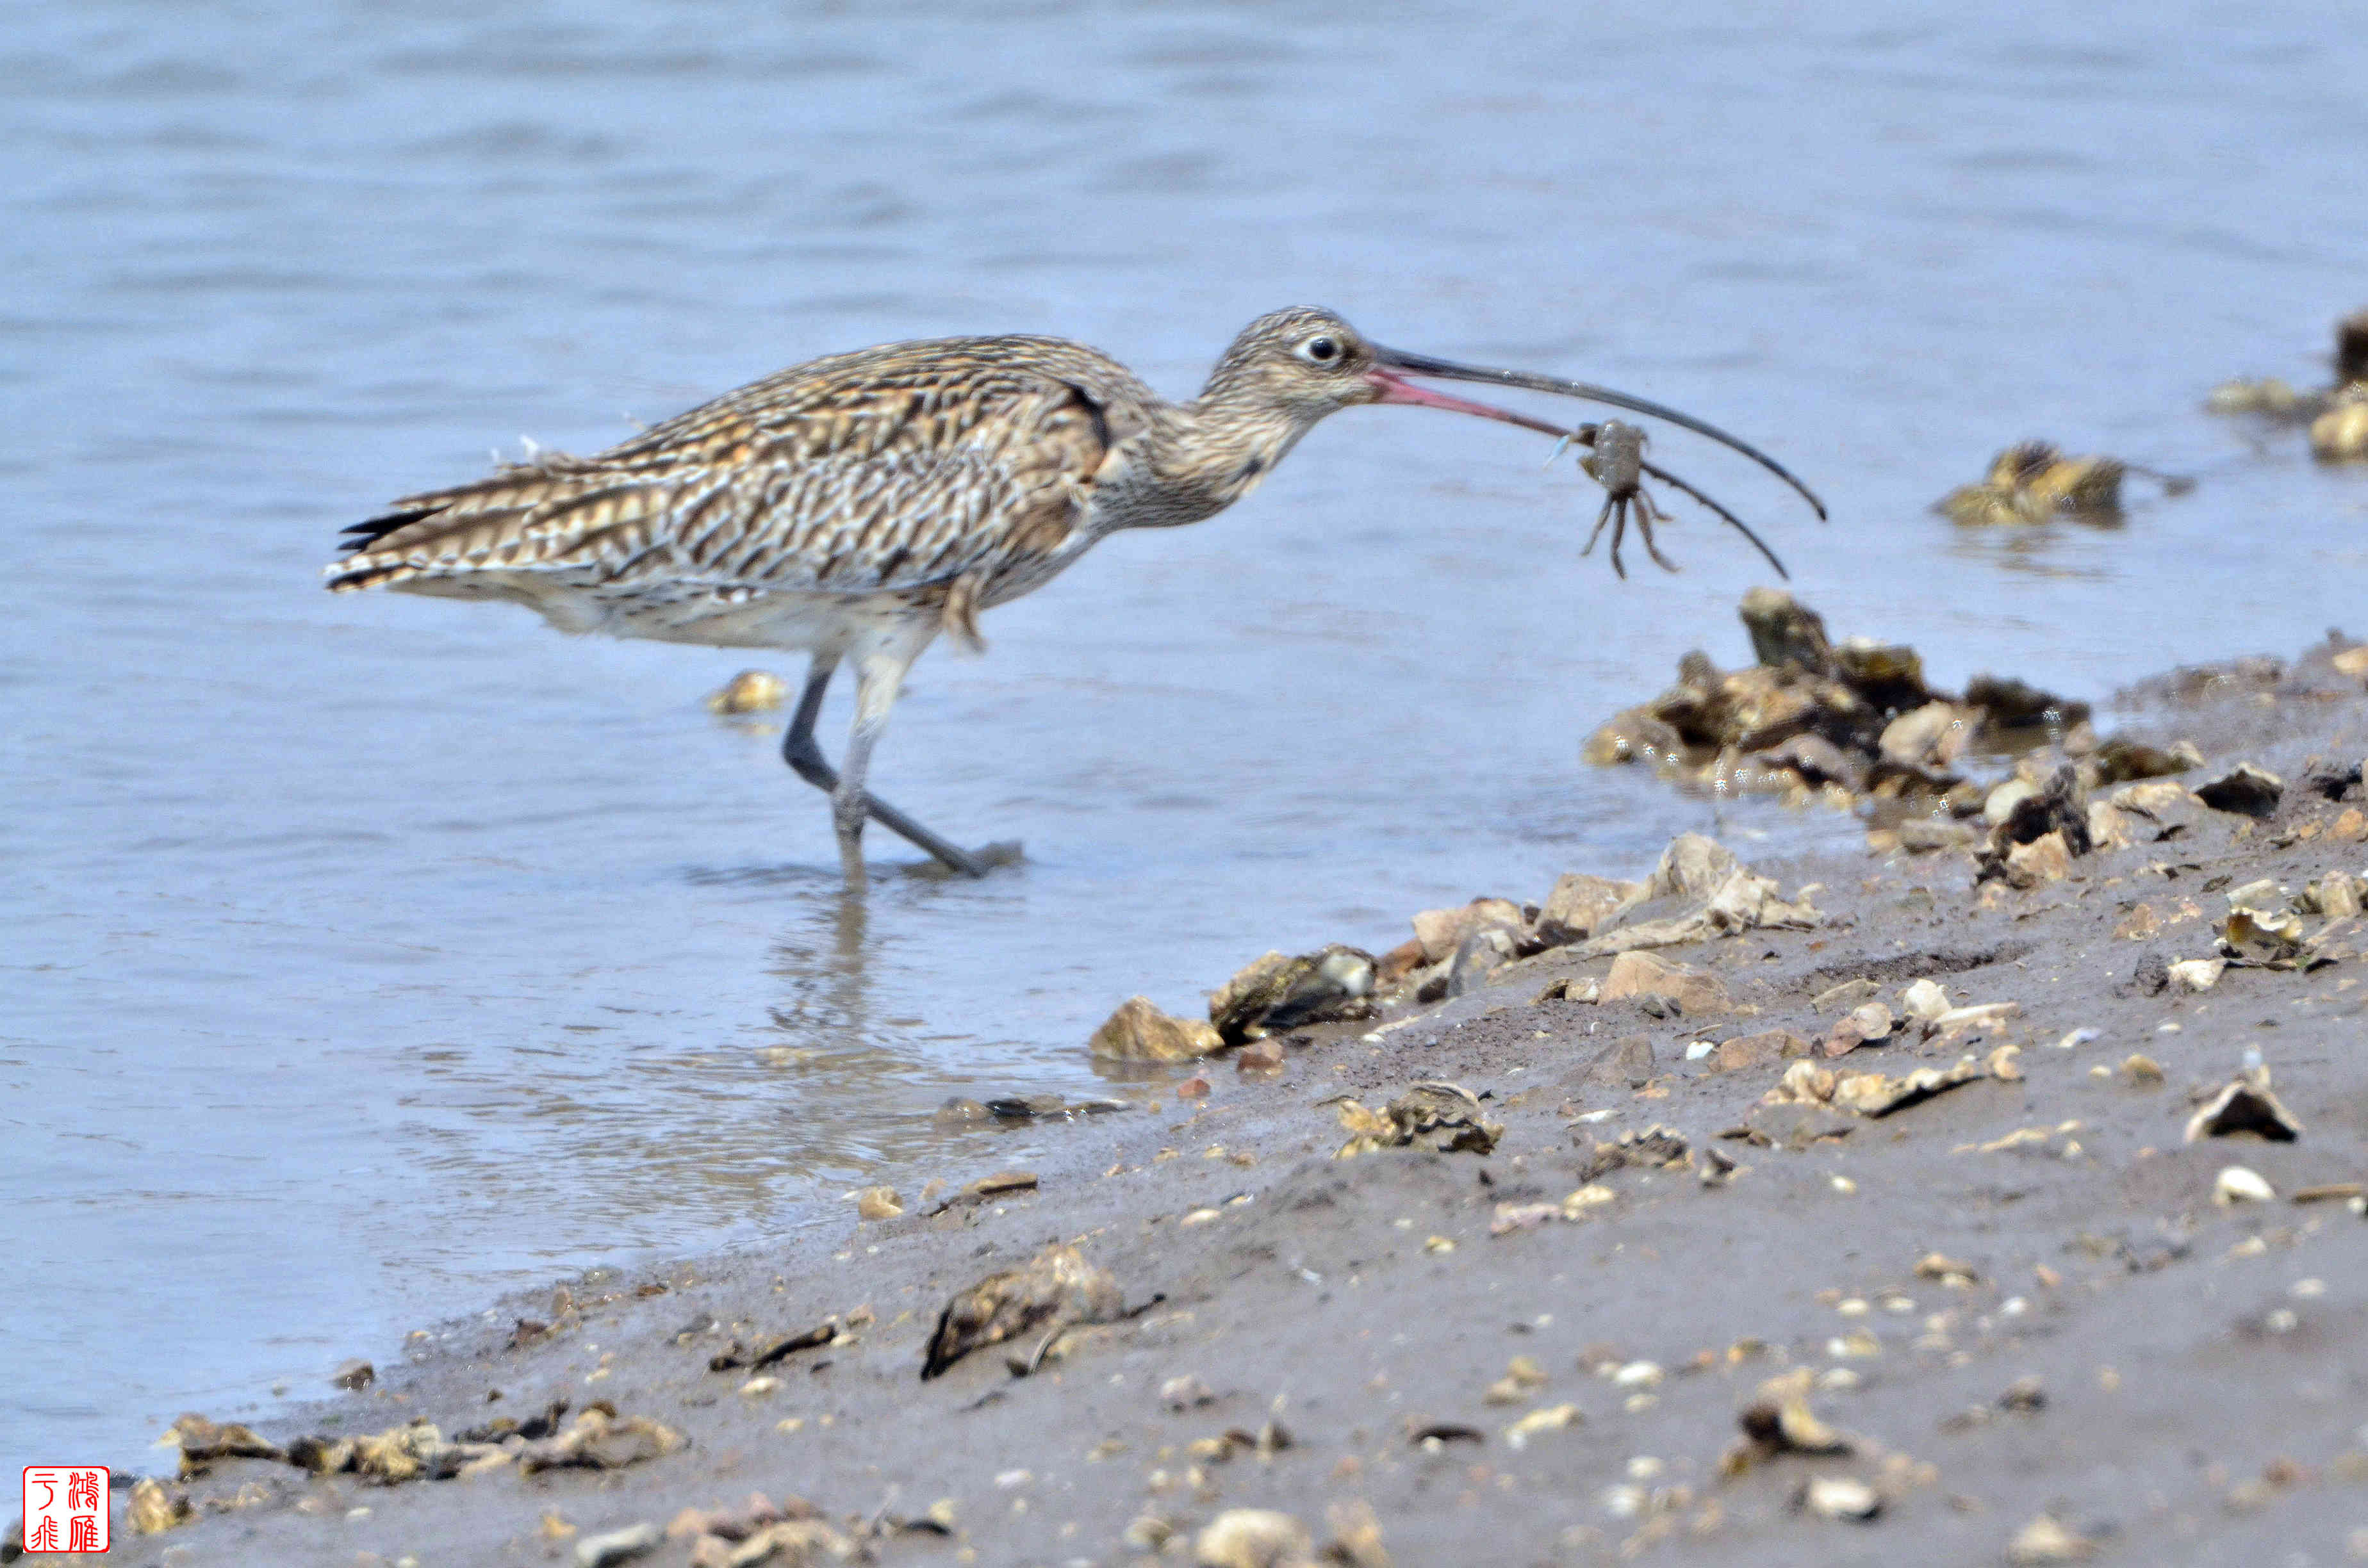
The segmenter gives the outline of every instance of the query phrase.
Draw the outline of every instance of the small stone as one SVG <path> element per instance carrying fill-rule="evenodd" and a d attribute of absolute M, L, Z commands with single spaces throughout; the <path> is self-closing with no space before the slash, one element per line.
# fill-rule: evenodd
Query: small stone
<path fill-rule="evenodd" d="M 1236 1072 L 1248 1073 L 1277 1070 L 1284 1066 L 1284 1054 L 1281 1041 L 1268 1038 L 1246 1045 L 1235 1056 Z"/>
<path fill-rule="evenodd" d="M 877 1221 L 900 1216 L 905 1212 L 900 1195 L 892 1186 L 871 1186 L 859 1190 L 853 1195 L 860 1220 Z"/>
<path fill-rule="evenodd" d="M 2200 993 L 2211 990 L 2220 979 L 2226 967 L 2226 960 L 2215 958 L 2207 960 L 2185 960 L 2167 965 L 2167 973 L 2171 983 L 2187 991 Z"/>
<path fill-rule="evenodd" d="M 2061 832 L 2052 831 L 2026 843 L 2014 845 L 2005 852 L 2006 877 L 2010 885 L 2025 889 L 2065 879 L 2070 874 L 2072 856 Z"/>
<path fill-rule="evenodd" d="M 1210 1095 L 1212 1086 L 1208 1079 L 1196 1075 L 1178 1085 L 1175 1093 L 1179 1099 L 1194 1099 L 1206 1097 Z"/>
<path fill-rule="evenodd" d="M 1199 1568 L 1301 1568 L 1310 1562 L 1313 1543 L 1307 1530 L 1293 1517 L 1271 1509 L 1231 1509 L 1220 1514 L 1196 1538 L 1194 1560 Z"/>
<path fill-rule="evenodd" d="M 1629 997 L 1660 997 L 1674 1004 L 1684 1017 L 1710 1017 L 1731 1010 L 1732 1004 L 1724 983 L 1718 978 L 1668 960 L 1647 951 L 1633 949 L 1615 957 L 1601 991 L 1602 1001 L 1609 1002 Z"/>
<path fill-rule="evenodd" d="M 1977 715 L 1954 704 L 1933 700 L 1897 716 L 1884 728 L 1876 744 L 1880 756 L 1896 765 L 1936 772 L 1945 771 L 1956 761 L 1972 736 Z"/>
<path fill-rule="evenodd" d="M 1212 1403 L 1216 1397 L 1206 1382 L 1195 1374 L 1183 1374 L 1165 1380 L 1158 1390 L 1158 1398 L 1173 1414 Z"/>
<path fill-rule="evenodd" d="M 1172 1017 L 1158 1010 L 1145 996 L 1130 997 L 1094 1032 L 1088 1043 L 1092 1056 L 1105 1061 L 1165 1062 L 1191 1060 L 1218 1051 L 1224 1043 L 1216 1028 L 1202 1020 Z"/>
<path fill-rule="evenodd" d="M 1535 922 L 1538 938 L 1551 947 L 1586 940 L 1607 917 L 1641 891 L 1641 884 L 1577 873 L 1565 873 L 1557 880 Z"/>
<path fill-rule="evenodd" d="M 1901 993 L 1901 1006 L 1907 1016 L 1927 1022 L 1936 1019 L 1950 1010 L 1952 1006 L 1945 988 L 1929 979 L 1919 979 L 1904 987 Z"/>
<path fill-rule="evenodd" d="M 187 1523 L 195 1516 L 187 1494 L 177 1489 L 169 1489 L 155 1478 L 142 1478 L 132 1484 L 128 1518 L 136 1533 L 143 1535 L 161 1533 Z"/>
<path fill-rule="evenodd" d="M 1480 988 L 1487 976 L 1513 960 L 1519 950 L 1518 936 L 1509 926 L 1489 926 L 1470 932 L 1449 960 L 1443 994 L 1450 998 L 1462 996 Z"/>
<path fill-rule="evenodd" d="M 2314 456 L 2323 461 L 2350 461 L 2368 459 L 2368 395 L 2361 395 L 2358 387 L 2351 387 L 2339 395 L 2334 403 L 2313 419 L 2307 433 Z"/>
<path fill-rule="evenodd" d="M 1600 1049 L 1589 1062 L 1585 1074 L 1588 1080 L 1617 1087 L 1640 1088 L 1645 1086 L 1656 1074 L 1656 1058 L 1650 1036 L 1639 1034 L 1622 1037 Z"/>
<path fill-rule="evenodd" d="M 2153 937 L 2161 929 L 2159 917 L 2149 903 L 2140 903 L 2113 928 L 2112 935 L 2115 938 L 2139 940 Z"/>
<path fill-rule="evenodd" d="M 1737 1037 L 1720 1043 L 1712 1054 L 1712 1070 L 1722 1073 L 1747 1070 L 1769 1065 L 1780 1060 L 1807 1056 L 1811 1044 L 1799 1035 L 1781 1029 Z"/>
<path fill-rule="evenodd" d="M 1814 1009 L 1822 1014 L 1843 1011 L 1873 999 L 1879 994 L 1881 987 L 1872 979 L 1860 978 L 1843 982 L 1816 995 L 1812 1004 Z"/>
<path fill-rule="evenodd" d="M 749 669 L 735 675 L 730 681 L 704 699 L 704 706 L 712 713 L 728 716 L 776 710 L 787 704 L 788 686 L 780 677 L 766 670 Z"/>
<path fill-rule="evenodd" d="M 1920 1258 L 1914 1268 L 1919 1278 L 1934 1279 L 1948 1288 L 1967 1289 L 1978 1282 L 1980 1276 L 1973 1265 L 1949 1257 L 1938 1252 L 1931 1252 Z"/>
<path fill-rule="evenodd" d="M 1478 930 L 1494 926 L 1519 933 L 1526 924 L 1520 906 L 1500 898 L 1482 897 L 1463 906 L 1420 912 L 1411 918 L 1416 938 L 1422 946 L 1426 962 L 1437 963 L 1452 958 L 1472 934 Z"/>
<path fill-rule="evenodd" d="M 2222 1169 L 2214 1180 L 2214 1201 L 2224 1206 L 2243 1202 L 2267 1202 L 2274 1200 L 2275 1193 L 2270 1183 L 2257 1173 L 2246 1167 L 2232 1165 Z"/>
<path fill-rule="evenodd" d="M 353 1359 L 343 1364 L 334 1372 L 330 1381 L 334 1386 L 345 1389 L 358 1391 L 370 1385 L 376 1379 L 375 1368 L 368 1360 Z"/>
<path fill-rule="evenodd" d="M 577 1568 L 609 1568 L 642 1556 L 656 1549 L 664 1538 L 658 1525 L 647 1521 L 597 1536 L 587 1536 L 578 1541 L 574 1555 Z"/>
<path fill-rule="evenodd" d="M 1846 1476 L 1816 1476 L 1805 1483 L 1804 1503 L 1808 1511 L 1825 1519 L 1861 1522 L 1873 1519 L 1882 1511 L 1882 1499 L 1873 1487 L 1857 1478 Z"/>
<path fill-rule="evenodd" d="M 2142 1053 L 2131 1053 L 2121 1065 L 2121 1073 L 2125 1082 L 2134 1086 L 2157 1086 L 2166 1082 L 2164 1071 L 2155 1060 Z"/>
<path fill-rule="evenodd" d="M 2031 780 L 2014 777 L 1994 787 L 1984 801 L 1983 819 L 1993 827 L 2004 824 L 2022 801 L 2036 795 L 2040 787 Z"/>
<path fill-rule="evenodd" d="M 2050 1515 L 2041 1514 L 2022 1528 L 2012 1539 L 2007 1549 L 2007 1561 L 2017 1568 L 2044 1568 L 2048 1565 L 2088 1561 L 2097 1551 L 2095 1543 L 2066 1527 Z"/>

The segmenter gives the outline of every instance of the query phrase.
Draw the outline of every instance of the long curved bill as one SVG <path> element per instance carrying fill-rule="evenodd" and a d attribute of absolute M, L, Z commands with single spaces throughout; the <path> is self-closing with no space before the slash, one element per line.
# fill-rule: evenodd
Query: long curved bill
<path fill-rule="evenodd" d="M 1381 392 L 1380 402 L 1437 408 L 1508 423 L 1545 434 L 1566 437 L 1571 432 L 1544 421 L 1417 386 L 1404 378 L 1414 376 L 1508 386 L 1587 400 L 1659 419 L 1709 437 L 1754 460 L 1797 492 L 1822 520 L 1828 515 L 1822 500 L 1782 464 L 1742 439 L 1678 410 L 1607 388 L 1531 372 L 1476 367 L 1372 346 L 1375 367 L 1367 376 Z"/>

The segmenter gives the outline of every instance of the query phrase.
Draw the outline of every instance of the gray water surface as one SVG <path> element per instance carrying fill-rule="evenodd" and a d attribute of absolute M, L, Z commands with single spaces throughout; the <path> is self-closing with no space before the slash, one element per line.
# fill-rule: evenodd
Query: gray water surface
<path fill-rule="evenodd" d="M 1689 646 L 1741 660 L 1731 607 L 1766 568 L 1698 517 L 1667 536 L 1683 575 L 1577 558 L 1596 499 L 1534 437 L 1416 410 L 1357 411 L 1317 431 L 1255 498 L 1201 528 L 1121 538 L 987 624 L 989 656 L 926 658 L 878 760 L 880 791 L 962 839 L 1023 838 L 1028 863 L 979 884 L 884 876 L 860 909 L 841 899 L 826 811 L 755 733 L 699 707 L 744 656 L 558 637 L 518 609 L 318 591 L 335 530 L 398 494 L 472 476 L 522 437 L 582 451 L 791 361 L 885 339 L 1008 329 L 1084 337 L 1183 396 L 1242 322 L 1284 302 L 1327 302 L 1392 345 L 1597 380 L 1691 410 L 1769 446 L 1827 494 L 1827 528 L 1745 462 L 1673 432 L 1654 451 L 1759 523 L 1837 631 L 1915 642 L 1942 682 L 1993 668 L 2092 697 L 2172 662 L 2296 646 L 2368 605 L 2368 483 L 2198 414 L 2209 383 L 2240 370 L 2318 381 L 2328 321 L 2367 298 L 2368 39 L 2328 10 L 2182 6 L 1615 6 L 587 3 L 204 5 L 82 0 L 0 20 L 0 570 L 15 590 L 0 631 L 0 1460 L 132 1464 L 176 1412 L 268 1410 L 276 1380 L 309 1397 L 344 1356 L 397 1357 L 404 1333 L 578 1267 L 754 1241 L 807 1221 L 879 1160 L 930 1145 L 929 1110 L 951 1093 L 1094 1088 L 1080 1042 L 1131 992 L 1178 1010 L 1268 946 L 1396 942 L 1411 910 L 1486 892 L 1536 898 L 1564 869 L 1633 873 L 1707 808 L 1577 756 L 1601 716 L 1659 687 Z M 2135 506 L 2124 528 L 1964 536 L 1925 508 L 2027 435 L 2200 474 L 2193 495 Z M 1746 807 L 1729 833 L 1766 846 L 1850 835 L 1849 820 Z"/>

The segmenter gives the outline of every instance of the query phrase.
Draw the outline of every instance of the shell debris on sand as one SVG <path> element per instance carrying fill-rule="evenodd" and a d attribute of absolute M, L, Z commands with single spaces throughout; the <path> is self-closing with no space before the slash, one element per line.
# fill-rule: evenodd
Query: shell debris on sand
<path fill-rule="evenodd" d="M 2180 494 L 2192 488 L 2192 480 L 2160 474 L 2105 456 L 2070 457 L 2050 442 L 2032 439 L 1998 452 L 1983 483 L 1952 491 L 1935 505 L 1934 510 L 1964 526 L 2034 525 L 2062 515 L 2109 522 L 2120 517 L 2124 476 L 2134 472 L 2160 482 L 2166 494 Z"/>
<path fill-rule="evenodd" d="M 1227 1044 L 1237 1044 L 1317 1023 L 1356 1020 L 1372 1017 L 1376 968 L 1374 959 L 1363 950 L 1335 943 L 1316 952 L 1293 958 L 1271 950 L 1240 971 L 1209 998 L 1209 1022 Z"/>
<path fill-rule="evenodd" d="M 2208 1137 L 2225 1137 L 2248 1132 L 2268 1141 L 2292 1142 L 2300 1139 L 2301 1125 L 2270 1090 L 2270 1074 L 2265 1066 L 2249 1070 L 2224 1086 L 2192 1115 L 2184 1131 L 2184 1141 L 2192 1143 Z"/>
<path fill-rule="evenodd" d="M 1113 1276 L 1089 1263 L 1075 1246 L 1057 1244 L 1045 1248 L 1022 1267 L 993 1274 L 955 1295 L 943 1310 L 929 1342 L 920 1376 L 925 1381 L 939 1376 L 970 1353 L 1041 1329 L 1048 1331 L 1045 1345 L 1063 1327 L 1114 1322 L 1125 1313 L 1123 1295 Z"/>
<path fill-rule="evenodd" d="M 1483 1116 L 1480 1099 L 1467 1088 L 1448 1082 L 1417 1082 L 1379 1113 L 1345 1096 L 1332 1101 L 1341 1126 L 1352 1135 L 1335 1154 L 1342 1160 L 1383 1149 L 1417 1147 L 1443 1153 L 1466 1151 L 1485 1155 L 1493 1151 L 1505 1128 Z"/>

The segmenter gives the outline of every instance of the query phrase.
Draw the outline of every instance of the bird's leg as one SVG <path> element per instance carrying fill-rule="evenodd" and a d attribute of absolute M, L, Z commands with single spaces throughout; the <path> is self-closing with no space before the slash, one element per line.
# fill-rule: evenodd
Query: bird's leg
<path fill-rule="evenodd" d="M 866 715 L 877 697 L 877 680 L 868 669 L 860 679 L 858 720 L 843 774 L 830 766 L 814 738 L 814 728 L 837 660 L 818 654 L 814 659 L 783 745 L 784 759 L 800 778 L 830 794 L 843 861 L 852 883 L 864 880 L 859 844 L 864 817 L 874 819 L 957 872 L 974 877 L 984 876 L 988 867 L 980 858 L 939 837 L 902 812 L 863 791 L 870 756 L 902 683 L 903 665 L 896 665 L 875 717 L 867 726 Z M 850 832 L 847 812 L 854 812 Z"/>

